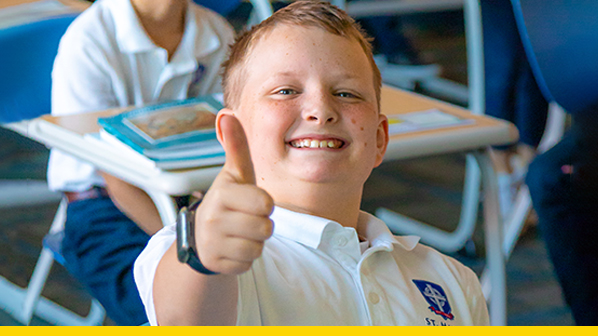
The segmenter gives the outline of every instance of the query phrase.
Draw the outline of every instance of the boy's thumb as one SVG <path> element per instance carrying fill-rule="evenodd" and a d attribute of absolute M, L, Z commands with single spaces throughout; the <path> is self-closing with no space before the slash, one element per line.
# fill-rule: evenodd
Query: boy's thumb
<path fill-rule="evenodd" d="M 232 115 L 225 113 L 219 113 L 217 120 L 217 133 L 220 141 L 225 151 L 226 159 L 223 169 L 233 176 L 237 183 L 250 184 L 255 184 L 255 176 L 247 139 L 243 127 L 237 118 Z"/>

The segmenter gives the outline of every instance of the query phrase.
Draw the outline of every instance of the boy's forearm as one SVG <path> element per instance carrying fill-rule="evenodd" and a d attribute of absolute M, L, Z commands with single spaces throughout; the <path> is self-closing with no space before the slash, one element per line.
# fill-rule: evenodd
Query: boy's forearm
<path fill-rule="evenodd" d="M 153 293 L 156 316 L 159 325 L 235 325 L 237 317 L 238 288 L 236 275 L 203 275 L 193 270 L 189 266 L 178 261 L 176 255 L 176 244 L 173 244 L 165 254 L 159 264 L 154 278 Z"/>
<path fill-rule="evenodd" d="M 105 179 L 110 196 L 118 208 L 137 224 L 143 230 L 150 235 L 153 235 L 163 227 L 160 215 L 152 199 L 142 190 L 109 174 L 102 173 L 103 178 Z"/>

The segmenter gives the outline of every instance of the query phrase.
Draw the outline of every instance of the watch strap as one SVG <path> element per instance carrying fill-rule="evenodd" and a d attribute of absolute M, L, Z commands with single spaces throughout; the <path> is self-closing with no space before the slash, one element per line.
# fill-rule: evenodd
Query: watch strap
<path fill-rule="evenodd" d="M 209 275 L 216 275 L 220 273 L 214 272 L 205 267 L 202 263 L 194 250 L 190 250 L 189 253 L 189 257 L 186 263 L 193 269 L 198 272 L 202 274 Z"/>

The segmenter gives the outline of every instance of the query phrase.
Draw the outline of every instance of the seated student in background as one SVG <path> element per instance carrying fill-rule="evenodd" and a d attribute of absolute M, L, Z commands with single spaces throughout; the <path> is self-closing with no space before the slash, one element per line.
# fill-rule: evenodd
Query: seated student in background
<path fill-rule="evenodd" d="M 476 275 L 457 261 L 419 243 L 417 237 L 394 237 L 382 221 L 359 210 L 363 186 L 373 168 L 381 163 L 389 140 L 387 118 L 380 113 L 381 76 L 374 63 L 370 46 L 360 29 L 347 14 L 326 2 L 297 1 L 282 9 L 237 40 L 224 67 L 223 84 L 226 108 L 220 112 L 217 121 L 217 134 L 226 151 L 226 164 L 206 194 L 195 215 L 196 258 L 188 265 L 177 261 L 176 233 L 171 225 L 153 236 L 135 264 L 135 279 L 152 325 L 483 325 L 488 323 L 487 307 Z"/>
<path fill-rule="evenodd" d="M 534 77 L 521 40 L 510 0 L 480 0 L 483 28 L 485 80 L 485 103 L 486 114 L 514 123 L 519 131 L 519 140 L 516 145 L 498 146 L 492 149 L 491 156 L 497 176 L 501 214 L 504 220 L 510 215 L 517 190 L 522 181 L 529 164 L 537 154 L 537 148 L 542 138 L 546 124 L 548 109 L 548 103 L 542 94 Z"/>
<path fill-rule="evenodd" d="M 213 93 L 222 91 L 218 72 L 234 33 L 226 21 L 213 12 L 184 0 L 98 0 L 77 18 L 69 28 L 61 41 L 52 76 L 52 115 L 64 115 L 90 112 L 117 107 L 137 106 Z M 93 166 L 52 149 L 48 170 L 48 180 L 51 188 L 65 193 L 69 201 L 62 252 L 66 260 L 66 267 L 105 307 L 110 318 L 120 325 L 139 325 L 147 321 L 141 301 L 133 280 L 132 269 L 134 261 L 152 235 L 162 227 L 158 212 L 149 196 L 141 190 L 114 177 L 98 172 Z"/>

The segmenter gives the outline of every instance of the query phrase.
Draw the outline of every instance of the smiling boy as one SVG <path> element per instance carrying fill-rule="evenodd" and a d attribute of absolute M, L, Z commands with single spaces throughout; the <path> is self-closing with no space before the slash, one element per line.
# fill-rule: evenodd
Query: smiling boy
<path fill-rule="evenodd" d="M 388 143 L 388 121 L 379 111 L 380 75 L 373 61 L 370 46 L 353 20 L 337 8 L 325 2 L 299 1 L 284 8 L 237 40 L 224 67 L 225 108 L 218 114 L 217 134 L 226 151 L 226 163 L 197 210 L 195 236 L 200 267 L 178 263 L 174 229 L 167 227 L 154 236 L 136 263 L 135 277 L 151 323 L 164 325 L 488 325 L 487 311 L 477 278 L 473 272 L 456 261 L 418 243 L 417 237 L 394 237 L 380 220 L 359 210 L 364 184 L 372 169 L 381 163 Z"/>

